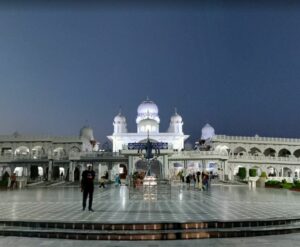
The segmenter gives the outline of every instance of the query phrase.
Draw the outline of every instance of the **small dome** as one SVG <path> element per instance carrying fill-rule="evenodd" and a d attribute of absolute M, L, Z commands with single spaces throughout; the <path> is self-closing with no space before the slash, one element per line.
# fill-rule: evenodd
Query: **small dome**
<path fill-rule="evenodd" d="M 159 123 L 160 121 L 158 113 L 158 108 L 156 104 L 152 101 L 147 98 L 147 100 L 143 101 L 138 107 L 137 112 L 137 116 L 136 123 L 138 124 L 141 120 L 146 119 L 152 119 Z"/>
<path fill-rule="evenodd" d="M 115 115 L 114 122 L 115 123 L 126 123 L 126 119 L 125 116 L 123 116 L 120 112 L 116 117 Z"/>
<path fill-rule="evenodd" d="M 214 136 L 215 136 L 215 131 L 213 127 L 209 124 L 206 124 L 202 129 L 202 133 L 201 140 L 205 140 L 210 139 Z"/>
<path fill-rule="evenodd" d="M 182 122 L 182 118 L 176 111 L 175 113 L 171 118 L 171 122 L 176 123 L 181 123 Z"/>
<path fill-rule="evenodd" d="M 89 140 L 94 140 L 93 133 L 93 129 L 87 126 L 85 126 L 81 128 L 80 132 L 80 136 L 81 138 L 85 138 Z"/>

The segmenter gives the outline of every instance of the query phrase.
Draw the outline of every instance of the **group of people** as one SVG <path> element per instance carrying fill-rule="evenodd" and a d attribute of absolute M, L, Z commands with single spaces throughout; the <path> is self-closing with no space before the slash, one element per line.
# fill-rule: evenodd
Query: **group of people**
<path fill-rule="evenodd" d="M 201 190 L 207 190 L 209 189 L 210 181 L 211 183 L 212 174 L 211 172 L 209 173 L 205 171 L 201 172 L 199 171 L 195 173 L 188 173 L 186 176 L 186 177 L 181 173 L 179 174 L 182 182 L 184 183 L 185 182 L 187 183 L 188 189 L 190 189 L 190 185 L 193 184 L 194 184 L 194 188 L 197 188 Z"/>

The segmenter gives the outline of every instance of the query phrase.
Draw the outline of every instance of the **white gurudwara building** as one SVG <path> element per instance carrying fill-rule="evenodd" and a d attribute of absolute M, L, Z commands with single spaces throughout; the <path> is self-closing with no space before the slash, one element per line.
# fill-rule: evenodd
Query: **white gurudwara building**
<path fill-rule="evenodd" d="M 70 137 L 66 136 L 28 136 L 17 133 L 10 135 L 0 135 L 0 180 L 14 172 L 18 175 L 18 181 L 31 181 L 44 180 L 53 181 L 57 180 L 74 181 L 79 181 L 81 173 L 85 169 L 87 164 L 92 164 L 98 179 L 108 173 L 110 179 L 114 179 L 115 174 L 119 174 L 124 179 L 135 172 L 145 171 L 147 167 L 145 159 L 140 151 L 132 147 L 146 143 L 149 137 L 152 143 L 162 144 L 162 149 L 152 162 L 151 168 L 156 177 L 172 180 L 179 180 L 178 173 L 183 170 L 185 174 L 194 173 L 198 171 L 210 171 L 217 175 L 221 180 L 230 181 L 235 181 L 240 167 L 246 168 L 246 181 L 250 176 L 250 169 L 255 169 L 258 177 L 263 171 L 268 175 L 268 179 L 292 181 L 300 177 L 300 139 L 292 138 L 286 138 L 251 136 L 237 136 L 217 135 L 214 128 L 208 124 L 203 127 L 201 136 L 193 149 L 188 148 L 184 145 L 189 135 L 185 135 L 183 129 L 183 119 L 176 111 L 171 117 L 168 129 L 164 132 L 160 130 L 160 119 L 158 107 L 154 102 L 147 99 L 138 106 L 136 119 L 137 131 L 133 133 L 128 132 L 126 118 L 120 112 L 113 120 L 113 133 L 108 138 L 112 144 L 112 150 L 99 150 L 99 143 L 95 140 L 92 128 L 85 126 L 80 131 L 79 136 Z"/>
<path fill-rule="evenodd" d="M 142 102 L 138 107 L 137 112 L 136 124 L 137 124 L 137 133 L 128 133 L 127 128 L 126 118 L 120 113 L 115 117 L 113 122 L 114 130 L 113 134 L 108 137 L 112 144 L 113 152 L 118 152 L 125 148 L 130 143 L 134 143 L 145 142 L 149 136 L 153 142 L 166 142 L 172 149 L 177 150 L 182 150 L 184 147 L 184 142 L 190 136 L 183 134 L 183 123 L 182 118 L 175 109 L 175 114 L 171 117 L 170 122 L 170 126 L 166 132 L 161 132 L 159 127 L 160 121 L 158 107 L 154 102 L 148 99 Z"/>

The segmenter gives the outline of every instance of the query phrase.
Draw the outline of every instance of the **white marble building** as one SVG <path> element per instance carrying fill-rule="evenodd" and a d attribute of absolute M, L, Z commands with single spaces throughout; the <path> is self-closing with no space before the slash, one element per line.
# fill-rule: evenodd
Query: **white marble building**
<path fill-rule="evenodd" d="M 152 167 L 157 176 L 168 179 L 178 179 L 177 175 L 182 169 L 186 173 L 207 170 L 218 174 L 222 180 L 235 180 L 240 167 L 246 168 L 248 178 L 250 169 L 256 169 L 259 176 L 264 171 L 272 179 L 280 180 L 285 179 L 291 181 L 300 177 L 300 139 L 251 136 L 253 137 L 217 135 L 213 127 L 207 123 L 202 129 L 202 134 L 194 150 L 185 150 L 184 142 L 189 136 L 184 134 L 182 117 L 176 112 L 171 116 L 168 131 L 160 132 L 160 120 L 158 108 L 154 102 L 147 99 L 138 106 L 136 119 L 137 131 L 133 133 L 128 133 L 126 118 L 120 113 L 114 118 L 113 125 L 114 129 L 113 134 L 108 137 L 112 144 L 112 152 L 106 152 L 99 150 L 99 144 L 94 140 L 93 130 L 89 127 L 82 127 L 79 136 L 72 137 L 36 136 L 25 136 L 18 133 L 11 135 L 0 135 L 0 179 L 6 173 L 16 172 L 18 176 L 30 179 L 32 170 L 38 168 L 40 178 L 45 178 L 49 180 L 58 179 L 57 174 L 63 174 L 63 179 L 70 181 L 79 181 L 81 172 L 85 169 L 87 164 L 93 164 L 98 179 L 107 172 L 112 180 L 117 173 L 125 177 L 133 172 L 145 169 L 143 157 L 137 150 L 128 149 L 128 143 L 144 143 L 148 137 L 154 142 L 161 142 L 168 143 L 168 148 L 161 150 Z"/>
<path fill-rule="evenodd" d="M 152 141 L 157 142 L 167 142 L 170 147 L 174 150 L 182 150 L 184 147 L 184 142 L 189 136 L 184 134 L 183 129 L 183 121 L 181 116 L 175 111 L 174 115 L 170 118 L 170 124 L 168 130 L 165 132 L 160 132 L 160 120 L 158 112 L 158 107 L 154 102 L 147 99 L 138 106 L 136 122 L 137 126 L 137 132 L 133 133 L 128 133 L 127 128 L 126 118 L 120 113 L 115 117 L 113 122 L 114 130 L 113 134 L 107 137 L 112 142 L 113 152 L 118 152 L 125 148 L 130 143 L 146 142 L 148 135 Z"/>

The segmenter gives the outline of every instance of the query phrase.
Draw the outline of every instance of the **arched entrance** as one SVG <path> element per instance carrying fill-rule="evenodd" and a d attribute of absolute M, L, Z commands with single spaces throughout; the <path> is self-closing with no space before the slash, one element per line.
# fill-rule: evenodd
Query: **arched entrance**
<path fill-rule="evenodd" d="M 74 171 L 74 181 L 78 181 L 76 182 L 80 181 L 80 171 L 79 167 L 76 167 Z"/>
<path fill-rule="evenodd" d="M 160 162 L 157 160 L 152 160 L 151 162 L 150 160 L 150 165 L 151 169 L 150 170 L 150 174 L 147 175 L 153 176 L 159 178 L 161 178 L 162 173 L 161 168 L 162 167 Z M 140 160 L 136 162 L 135 166 L 135 170 L 139 172 L 140 173 L 144 173 L 146 174 L 148 170 L 148 165 L 146 160 Z"/>
<path fill-rule="evenodd" d="M 125 164 L 120 164 L 119 167 L 119 173 L 120 179 L 126 179 L 128 173 L 127 168 Z"/>
<path fill-rule="evenodd" d="M 272 166 L 268 166 L 270 167 L 267 167 L 267 173 L 268 177 L 275 177 L 279 175 L 279 174 L 276 168 Z"/>

